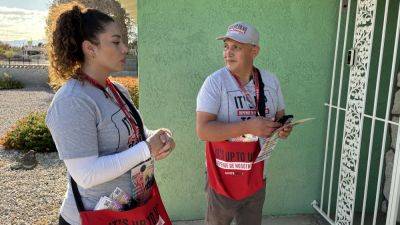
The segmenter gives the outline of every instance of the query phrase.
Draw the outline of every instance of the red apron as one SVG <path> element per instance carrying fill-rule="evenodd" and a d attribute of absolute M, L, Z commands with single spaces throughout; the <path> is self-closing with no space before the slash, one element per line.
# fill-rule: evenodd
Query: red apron
<path fill-rule="evenodd" d="M 84 211 L 82 201 L 81 202 L 79 191 L 77 194 L 77 187 L 75 182 L 71 179 L 72 188 L 74 193 L 75 198 L 81 219 L 82 225 L 172 225 L 172 224 L 166 211 L 160 196 L 157 184 L 154 182 L 152 189 L 152 196 L 147 203 L 139 207 L 130 210 L 124 211 L 101 210 L 93 211 Z"/>
<path fill-rule="evenodd" d="M 263 177 L 264 163 L 263 161 L 254 164 L 254 162 L 260 151 L 259 142 L 235 142 L 224 141 L 220 142 L 206 142 L 206 160 L 208 181 L 211 188 L 217 193 L 235 200 L 240 200 L 252 195 L 265 186 L 265 181 Z"/>

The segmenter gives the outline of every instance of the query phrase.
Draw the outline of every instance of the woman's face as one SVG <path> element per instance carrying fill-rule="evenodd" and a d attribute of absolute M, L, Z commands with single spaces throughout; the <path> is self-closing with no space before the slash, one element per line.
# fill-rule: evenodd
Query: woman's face
<path fill-rule="evenodd" d="M 120 71 L 124 69 L 126 54 L 128 53 L 128 49 L 126 45 L 122 42 L 121 38 L 121 34 L 120 30 L 118 26 L 114 21 L 105 25 L 105 31 L 101 33 L 97 36 L 99 44 L 94 46 L 94 53 L 93 62 L 99 66 L 110 72 Z"/>

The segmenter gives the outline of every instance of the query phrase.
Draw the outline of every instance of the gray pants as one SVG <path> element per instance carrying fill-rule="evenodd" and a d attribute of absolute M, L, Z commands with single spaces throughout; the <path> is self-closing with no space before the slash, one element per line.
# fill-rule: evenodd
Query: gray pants
<path fill-rule="evenodd" d="M 207 183 L 206 186 L 206 193 L 208 205 L 206 213 L 205 224 L 208 225 L 230 225 L 233 219 L 237 220 L 236 221 L 236 225 L 261 225 L 262 217 L 262 212 L 263 204 L 265 200 L 265 186 L 253 195 L 243 200 L 237 201 L 216 193 Z"/>

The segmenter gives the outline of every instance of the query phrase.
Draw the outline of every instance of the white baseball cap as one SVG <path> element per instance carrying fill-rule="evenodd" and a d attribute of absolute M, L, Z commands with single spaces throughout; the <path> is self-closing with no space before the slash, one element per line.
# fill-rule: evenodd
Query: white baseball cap
<path fill-rule="evenodd" d="M 232 39 L 241 43 L 253 44 L 254 45 L 259 45 L 259 33 L 256 29 L 256 28 L 246 23 L 242 22 L 239 21 L 229 26 L 226 35 L 218 37 L 217 40 L 223 40 L 228 39 L 226 38 Z"/>

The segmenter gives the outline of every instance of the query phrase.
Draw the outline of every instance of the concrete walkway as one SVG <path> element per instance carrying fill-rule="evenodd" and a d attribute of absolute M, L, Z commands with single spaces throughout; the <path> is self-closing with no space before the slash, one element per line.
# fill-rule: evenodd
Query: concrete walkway
<path fill-rule="evenodd" d="M 283 216 L 275 217 L 270 217 L 268 216 L 263 218 L 262 225 L 329 225 L 329 223 L 325 221 L 324 220 L 323 218 L 316 214 L 306 214 L 304 215 Z M 174 221 L 173 224 L 176 225 L 204 225 L 204 221 L 202 220 L 197 220 L 195 221 Z M 232 225 L 236 224 L 232 223 Z"/>

